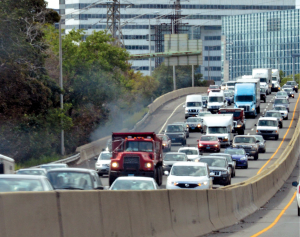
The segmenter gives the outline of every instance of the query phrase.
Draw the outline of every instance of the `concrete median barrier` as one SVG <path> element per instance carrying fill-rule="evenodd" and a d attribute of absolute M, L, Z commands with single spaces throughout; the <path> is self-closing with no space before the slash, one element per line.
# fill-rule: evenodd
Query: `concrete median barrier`
<path fill-rule="evenodd" d="M 76 237 L 87 236 L 105 236 L 103 231 L 104 229 L 103 222 L 103 218 L 101 209 L 103 205 L 100 201 L 99 192 L 95 191 L 85 191 L 81 192 L 75 191 L 58 191 L 57 196 L 60 210 L 62 225 L 64 236 Z"/>
<path fill-rule="evenodd" d="M 63 237 L 61 233 L 59 215 L 57 207 L 57 201 L 55 192 L 22 192 L 18 193 L 0 193 L 0 216 L 1 224 L 0 237 L 31 237 L 35 236 L 44 237 L 48 237 L 52 236 Z"/>
<path fill-rule="evenodd" d="M 217 191 L 219 190 L 214 190 L 212 189 L 207 191 L 208 197 L 207 195 L 208 200 L 209 212 L 209 216 L 210 220 L 214 227 L 214 230 L 219 230 L 217 229 L 223 228 L 224 225 L 221 220 L 219 216 L 219 208 L 218 204 Z"/>

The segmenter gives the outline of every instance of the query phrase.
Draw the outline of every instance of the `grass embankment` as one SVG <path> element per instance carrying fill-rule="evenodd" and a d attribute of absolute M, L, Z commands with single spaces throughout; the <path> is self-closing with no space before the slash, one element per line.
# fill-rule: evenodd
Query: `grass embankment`
<path fill-rule="evenodd" d="M 292 76 L 288 76 L 288 77 L 283 78 L 281 81 L 280 85 L 281 87 L 288 81 L 292 81 L 293 80 Z M 298 84 L 299 84 L 300 78 L 300 74 L 296 74 L 295 76 L 295 80 L 297 83 Z"/>
<path fill-rule="evenodd" d="M 19 170 L 18 169 L 31 167 L 56 161 L 60 159 L 65 158 L 57 154 L 55 154 L 51 156 L 42 156 L 41 158 L 37 159 L 31 159 L 26 161 L 22 163 L 16 163 L 15 166 L 15 170 Z"/>
<path fill-rule="evenodd" d="M 125 128 L 132 129 L 136 124 L 138 122 L 148 113 L 148 108 L 145 108 L 140 111 L 135 113 L 130 117 L 124 121 L 124 124 L 123 122 Z"/>

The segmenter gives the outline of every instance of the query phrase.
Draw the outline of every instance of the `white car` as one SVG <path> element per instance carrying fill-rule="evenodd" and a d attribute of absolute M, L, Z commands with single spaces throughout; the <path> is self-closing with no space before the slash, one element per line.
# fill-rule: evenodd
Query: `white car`
<path fill-rule="evenodd" d="M 188 159 L 188 161 L 194 161 L 199 158 L 199 154 L 200 156 L 198 148 L 194 147 L 183 147 L 179 149 L 178 152 L 181 153 L 185 153 L 187 155 Z"/>
<path fill-rule="evenodd" d="M 289 100 L 289 95 L 284 91 L 281 91 L 277 92 L 275 99 L 276 98 L 283 98 Z"/>
<path fill-rule="evenodd" d="M 42 175 L 46 176 L 47 172 L 47 170 L 42 168 L 24 168 L 26 169 L 21 169 L 17 170 L 16 174 L 32 175 Z"/>
<path fill-rule="evenodd" d="M 208 166 L 206 163 L 198 162 L 178 162 L 173 165 L 169 175 L 167 179 L 166 189 L 211 189 L 212 187 L 212 179 L 210 178 Z"/>
<path fill-rule="evenodd" d="M 284 120 L 288 120 L 288 112 L 285 106 L 281 105 L 276 105 L 278 106 L 274 106 L 273 109 L 274 110 L 275 110 L 281 113 L 282 116 Z"/>
<path fill-rule="evenodd" d="M 119 177 L 114 181 L 109 189 L 110 190 L 155 190 L 159 189 L 158 185 L 157 184 L 153 178 L 147 177 L 139 177 L 125 176 L 123 177 Z"/>
<path fill-rule="evenodd" d="M 264 138 L 267 137 L 274 137 L 276 141 L 277 139 L 278 141 L 279 133 L 279 126 L 278 119 L 274 117 L 261 117 L 258 121 L 256 130 L 256 134 L 259 135 L 263 136 Z"/>
<path fill-rule="evenodd" d="M 293 184 L 292 185 L 296 187 L 297 187 L 296 199 L 297 203 L 298 216 L 300 216 L 300 194 L 299 190 L 300 186 L 299 187 L 300 182 L 295 181 L 291 183 Z"/>
<path fill-rule="evenodd" d="M 101 152 L 98 158 L 96 163 L 95 164 L 95 169 L 99 176 L 102 176 L 104 174 L 108 174 L 109 172 L 109 171 L 111 160 L 112 155 L 111 152 L 107 151 L 102 151 L 104 152 Z"/>

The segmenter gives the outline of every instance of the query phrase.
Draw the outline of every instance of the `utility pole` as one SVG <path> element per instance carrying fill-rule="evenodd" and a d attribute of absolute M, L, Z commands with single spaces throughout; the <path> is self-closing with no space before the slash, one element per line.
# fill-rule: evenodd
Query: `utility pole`
<path fill-rule="evenodd" d="M 107 28 L 108 30 L 111 34 L 114 39 L 115 39 L 114 44 L 119 46 L 123 45 L 123 41 L 122 43 L 123 38 L 122 31 L 120 25 L 120 1 L 118 0 L 112 0 L 111 2 L 107 4 Z"/>
<path fill-rule="evenodd" d="M 62 62 L 62 45 L 61 28 L 61 24 L 62 18 L 60 18 L 59 25 L 59 59 L 60 73 L 59 82 L 61 91 L 63 90 L 63 79 Z M 65 154 L 64 139 L 64 131 L 62 128 L 61 133 L 61 155 L 63 155 Z M 60 105 L 62 112 L 63 110 L 63 96 L 62 91 L 60 94 Z M 61 125 L 63 125 L 63 121 L 61 118 Z"/>

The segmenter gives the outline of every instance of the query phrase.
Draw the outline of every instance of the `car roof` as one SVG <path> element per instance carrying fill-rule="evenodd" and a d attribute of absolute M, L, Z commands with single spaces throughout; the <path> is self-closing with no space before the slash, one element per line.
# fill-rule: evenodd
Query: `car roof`
<path fill-rule="evenodd" d="M 270 120 L 277 121 L 277 118 L 275 117 L 262 117 L 258 119 L 261 120 Z M 252 136 L 254 136 L 253 134 Z"/>
<path fill-rule="evenodd" d="M 119 177 L 115 180 L 142 180 L 149 181 L 153 181 L 154 179 L 150 177 L 146 177 L 134 176 L 126 176 L 122 177 Z"/>
<path fill-rule="evenodd" d="M 194 150 L 198 150 L 198 148 L 194 147 L 183 147 L 179 148 L 179 150 L 188 149 Z"/>
<path fill-rule="evenodd" d="M 254 137 L 254 135 L 239 135 L 235 136 L 235 138 L 238 137 Z M 277 121 L 277 118 L 273 118 L 276 119 Z M 264 118 L 266 117 L 261 117 Z M 268 116 L 268 118 L 269 118 L 269 117 Z"/>
<path fill-rule="evenodd" d="M 179 155 L 177 154 L 183 155 L 187 155 L 185 153 L 181 152 L 167 152 L 166 154 L 165 152 L 165 156 L 167 154 L 174 154 Z"/>
<path fill-rule="evenodd" d="M 232 156 L 230 154 L 226 153 L 218 153 L 216 154 L 211 154 L 208 156 L 224 156 L 222 155 L 227 156 Z"/>
<path fill-rule="evenodd" d="M 95 171 L 95 170 L 80 168 L 54 168 L 56 169 L 52 169 L 48 171 L 48 173 L 53 172 L 61 171 L 66 172 L 64 171 L 71 172 L 79 172 L 86 173 L 90 173 L 94 171 Z"/>
<path fill-rule="evenodd" d="M 231 149 L 239 149 L 242 150 L 240 149 L 244 150 L 244 148 L 238 147 L 240 148 L 236 147 L 228 147 L 224 150 Z"/>
<path fill-rule="evenodd" d="M 41 167 L 44 166 L 42 167 L 55 166 L 60 166 L 65 167 L 68 165 L 66 164 L 61 164 L 54 163 L 50 164 L 44 164 L 39 166 Z"/>
<path fill-rule="evenodd" d="M 47 170 L 43 168 L 23 168 L 16 171 L 20 171 L 29 170 L 34 171 L 43 171 L 47 172 Z"/>
<path fill-rule="evenodd" d="M 15 174 L 0 174 L 0 179 L 3 178 L 18 179 L 30 179 L 34 180 L 45 179 L 47 178 L 43 175 L 31 175 Z"/>
<path fill-rule="evenodd" d="M 267 112 L 266 110 L 266 114 L 268 112 L 273 112 L 280 113 L 276 110 L 269 110 Z"/>
<path fill-rule="evenodd" d="M 179 161 L 181 162 L 177 162 L 173 164 L 173 168 L 175 166 L 207 166 L 207 164 L 203 162 L 193 162 L 183 161 Z"/>
<path fill-rule="evenodd" d="M 202 156 L 201 155 L 200 160 L 203 158 L 210 158 L 208 159 L 212 158 L 221 159 L 228 160 L 224 157 L 220 156 L 206 155 L 208 156 Z"/>

